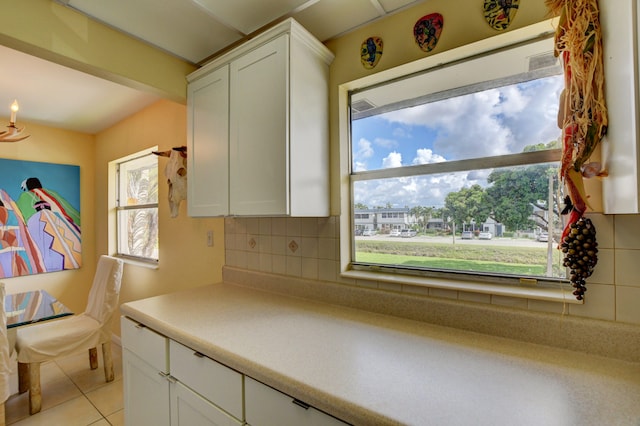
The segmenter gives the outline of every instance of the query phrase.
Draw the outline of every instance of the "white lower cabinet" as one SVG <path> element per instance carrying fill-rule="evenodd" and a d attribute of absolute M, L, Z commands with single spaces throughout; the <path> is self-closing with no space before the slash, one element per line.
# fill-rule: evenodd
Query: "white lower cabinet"
<path fill-rule="evenodd" d="M 125 426 L 241 426 L 247 424 L 254 426 L 333 426 L 346 424 L 327 414 L 238 372 L 192 349 L 162 335 L 126 317 L 121 317 L 121 332 L 123 352 L 123 366 Z"/>
<path fill-rule="evenodd" d="M 212 402 L 218 407 L 238 419 L 243 419 L 243 375 L 181 344 L 171 340 L 170 345 L 171 375 L 179 382 L 184 384 L 207 400 Z"/>
<path fill-rule="evenodd" d="M 170 426 L 170 382 L 167 378 L 169 374 L 168 339 L 143 325 L 123 317 L 121 321 L 121 333 L 123 352 L 123 372 L 125 425 L 146 426 Z"/>
<path fill-rule="evenodd" d="M 170 426 L 170 413 L 169 409 L 170 391 L 170 383 L 159 371 L 127 349 L 123 348 L 124 409 L 125 425 L 137 425 Z"/>
<path fill-rule="evenodd" d="M 213 404 L 184 385 L 177 380 L 173 385 L 172 389 L 171 404 L 171 426 L 239 426 L 244 423 L 229 415 Z"/>
<path fill-rule="evenodd" d="M 243 379 L 242 375 L 130 319 L 122 317 L 123 374 L 124 388 L 125 426 L 239 426 L 244 424 L 242 385 Z"/>
<path fill-rule="evenodd" d="M 247 423 L 252 426 L 295 426 L 299 425 L 312 426 L 346 425 L 347 424 L 325 413 L 318 410 L 299 400 L 280 392 L 249 377 L 245 377 L 245 406 Z"/>

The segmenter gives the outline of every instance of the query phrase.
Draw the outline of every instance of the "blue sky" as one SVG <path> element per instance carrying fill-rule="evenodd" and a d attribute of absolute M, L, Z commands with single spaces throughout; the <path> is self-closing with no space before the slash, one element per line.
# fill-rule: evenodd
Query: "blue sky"
<path fill-rule="evenodd" d="M 79 166 L 54 164 L 49 163 L 0 159 L 0 188 L 3 189 L 16 201 L 22 192 L 21 185 L 23 181 L 30 177 L 38 177 L 44 189 L 52 189 L 57 192 L 77 210 L 80 211 L 80 173 Z"/>
<path fill-rule="evenodd" d="M 546 143 L 558 139 L 561 133 L 556 123 L 559 96 L 564 86 L 563 79 L 561 75 L 485 91 L 395 111 L 355 121 L 352 126 L 352 154 L 354 171 L 360 171 L 457 160 L 492 155 L 499 155 L 522 152 L 524 147 L 531 144 Z M 484 186 L 491 169 L 469 173 L 451 174 L 445 176 L 413 177 L 379 181 L 359 182 L 355 189 L 355 201 L 372 207 L 389 203 L 396 207 L 419 205 L 441 207 L 447 193 L 478 183 Z"/>

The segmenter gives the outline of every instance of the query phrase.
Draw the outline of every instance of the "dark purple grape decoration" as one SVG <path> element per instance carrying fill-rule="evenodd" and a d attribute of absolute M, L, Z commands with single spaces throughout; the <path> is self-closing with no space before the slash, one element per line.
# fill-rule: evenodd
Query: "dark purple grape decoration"
<path fill-rule="evenodd" d="M 581 217 L 578 221 L 570 225 L 570 230 L 561 243 L 560 247 L 564 255 L 563 266 L 570 269 L 570 280 L 574 289 L 573 295 L 575 295 L 577 300 L 582 300 L 586 291 L 586 280 L 592 273 L 597 263 L 597 253 L 596 230 L 590 219 Z"/>

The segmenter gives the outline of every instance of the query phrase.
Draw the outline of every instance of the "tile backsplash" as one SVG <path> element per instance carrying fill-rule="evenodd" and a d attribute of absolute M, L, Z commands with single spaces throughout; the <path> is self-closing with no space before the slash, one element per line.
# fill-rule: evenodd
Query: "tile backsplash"
<path fill-rule="evenodd" d="M 520 309 L 542 312 L 563 313 L 578 317 L 585 317 L 640 325 L 640 280 L 637 275 L 640 262 L 640 215 L 615 215 L 589 214 L 596 227 L 599 250 L 597 267 L 588 281 L 585 303 L 580 305 L 557 303 L 454 291 L 367 281 L 356 281 L 340 277 L 339 253 L 340 239 L 339 221 L 337 217 L 317 218 L 231 218 L 225 218 L 225 245 L 226 265 L 249 270 L 335 283 L 340 283 L 416 295 L 514 307 Z"/>

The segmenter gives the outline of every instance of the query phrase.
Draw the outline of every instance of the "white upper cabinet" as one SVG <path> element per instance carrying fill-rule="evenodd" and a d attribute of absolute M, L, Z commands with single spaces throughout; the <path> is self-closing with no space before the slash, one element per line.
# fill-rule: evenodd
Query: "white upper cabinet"
<path fill-rule="evenodd" d="M 260 216 L 329 216 L 329 156 L 328 73 L 333 54 L 292 19 L 288 19 L 235 49 L 217 58 L 188 77 L 188 153 L 189 211 L 190 216 L 220 216 L 227 215 Z"/>
<path fill-rule="evenodd" d="M 600 16 L 603 33 L 603 49 L 605 72 L 605 89 L 609 120 L 608 131 L 602 143 L 602 157 L 610 176 L 603 178 L 603 202 L 605 214 L 640 214 L 640 96 L 640 8 L 636 0 L 620 0 L 615 2 L 600 1 Z"/>
<path fill-rule="evenodd" d="M 228 105 L 229 83 L 228 66 L 223 66 L 188 86 L 188 107 L 187 132 L 188 148 L 187 152 L 188 168 L 188 214 L 192 216 L 226 215 L 228 211 L 229 184 L 228 167 L 228 143 L 229 133 L 228 128 L 229 112 Z"/>
<path fill-rule="evenodd" d="M 251 51 L 246 55 L 231 63 L 231 91 L 233 95 L 230 100 L 230 160 L 229 164 L 231 213 L 240 215 L 265 214 L 289 214 L 289 194 L 288 169 L 291 143 L 289 143 L 288 120 L 288 35 L 283 35 Z"/>

